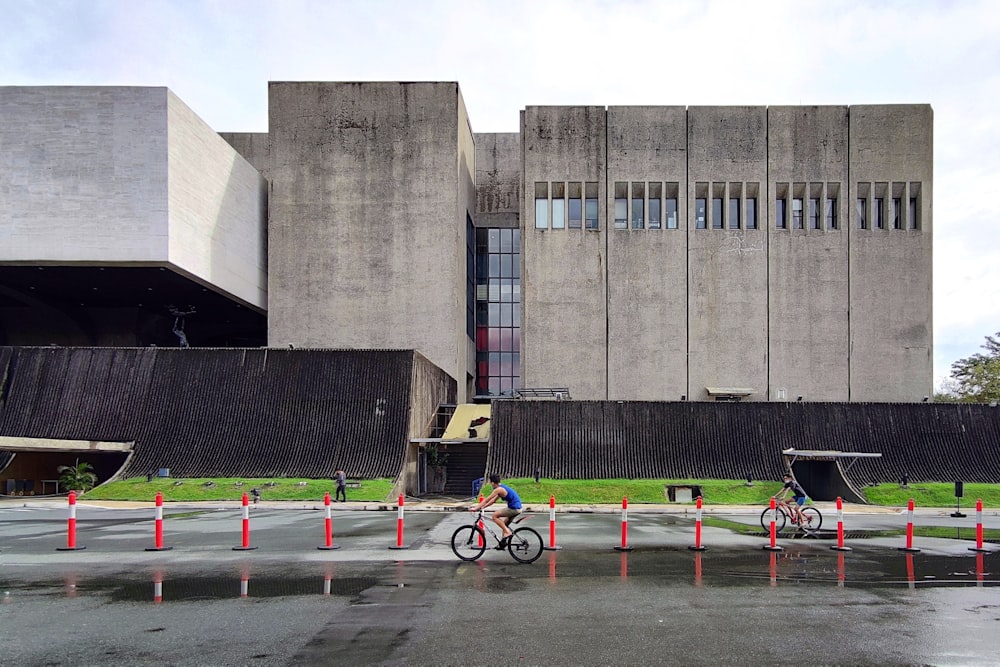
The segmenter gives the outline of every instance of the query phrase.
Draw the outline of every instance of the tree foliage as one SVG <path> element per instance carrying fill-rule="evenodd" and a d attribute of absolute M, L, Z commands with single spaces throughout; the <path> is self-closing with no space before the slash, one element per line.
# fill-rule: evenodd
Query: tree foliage
<path fill-rule="evenodd" d="M 74 466 L 65 465 L 59 466 L 56 471 L 60 473 L 59 481 L 62 488 L 69 490 L 85 492 L 91 489 L 96 485 L 98 480 L 97 476 L 93 471 L 91 464 L 77 460 Z"/>
<path fill-rule="evenodd" d="M 1000 331 L 993 336 L 986 336 L 986 341 L 982 346 L 987 353 L 977 353 L 954 362 L 951 367 L 951 374 L 948 391 L 962 402 L 979 403 L 987 403 L 1000 400 Z"/>

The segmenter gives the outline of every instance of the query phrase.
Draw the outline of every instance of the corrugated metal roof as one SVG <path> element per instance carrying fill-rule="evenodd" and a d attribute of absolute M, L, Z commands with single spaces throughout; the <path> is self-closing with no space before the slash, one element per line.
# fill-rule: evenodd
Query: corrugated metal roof
<path fill-rule="evenodd" d="M 135 442 L 135 453 L 123 473 L 129 477 L 163 467 L 169 467 L 173 476 L 319 477 L 328 475 L 339 466 L 354 478 L 394 477 L 401 469 L 409 434 L 411 378 L 416 353 L 409 351 L 344 351 L 340 350 L 111 348 L 7 348 L 0 348 L 0 436 Z"/>
<path fill-rule="evenodd" d="M 912 480 L 957 480 L 1000 483 L 1000 408 L 965 404 L 768 403 L 529 401 L 494 401 L 492 439 L 488 469 L 507 476 L 532 476 L 538 467 L 544 477 L 593 479 L 612 478 L 777 479 L 783 470 L 782 450 L 795 449 L 879 452 L 882 457 L 859 459 L 851 470 L 851 478 L 861 483 L 898 480 L 905 473 Z"/>

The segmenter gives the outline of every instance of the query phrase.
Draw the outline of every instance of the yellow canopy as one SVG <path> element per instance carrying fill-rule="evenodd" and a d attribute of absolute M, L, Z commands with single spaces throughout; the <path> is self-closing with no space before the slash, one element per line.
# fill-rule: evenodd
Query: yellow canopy
<path fill-rule="evenodd" d="M 490 432 L 490 420 L 491 412 L 489 404 L 458 404 L 456 409 L 443 435 L 442 440 L 488 440 Z M 473 425 L 473 422 L 482 419 L 488 420 L 478 425 Z M 471 434 L 470 429 L 474 431 L 475 435 Z"/>

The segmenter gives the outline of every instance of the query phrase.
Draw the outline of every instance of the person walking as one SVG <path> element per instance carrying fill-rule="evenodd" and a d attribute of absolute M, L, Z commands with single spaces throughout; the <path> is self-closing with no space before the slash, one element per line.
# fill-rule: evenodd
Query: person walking
<path fill-rule="evenodd" d="M 346 476 L 343 470 L 338 468 L 334 473 L 334 477 L 336 484 L 335 501 L 346 502 Z"/>

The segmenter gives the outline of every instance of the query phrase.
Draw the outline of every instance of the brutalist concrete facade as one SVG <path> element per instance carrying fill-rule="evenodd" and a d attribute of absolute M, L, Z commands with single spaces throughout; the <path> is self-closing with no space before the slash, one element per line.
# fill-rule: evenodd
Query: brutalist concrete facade
<path fill-rule="evenodd" d="M 467 330 L 467 224 L 475 210 L 475 150 L 471 127 L 457 83 L 315 83 L 273 82 L 269 90 L 269 167 L 270 183 L 268 340 L 271 346 L 377 349 L 416 349 L 454 378 L 464 390 L 470 383 L 472 340 Z"/>
<path fill-rule="evenodd" d="M 932 392 L 932 110 L 926 105 L 845 107 L 528 107 L 522 115 L 524 177 L 523 228 L 523 386 L 568 386 L 574 398 L 624 400 L 920 401 Z M 554 214 L 533 199 L 593 179 L 600 191 L 600 229 L 581 229 L 539 218 Z M 676 206 L 677 224 L 667 221 L 667 205 Z"/>
<path fill-rule="evenodd" d="M 0 158 L 0 263 L 113 262 L 170 265 L 236 300 L 267 311 L 267 343 L 274 347 L 415 349 L 457 381 L 459 401 L 473 398 L 477 371 L 475 229 L 520 229 L 518 378 L 521 387 L 567 387 L 577 400 L 919 401 L 932 393 L 932 244 L 933 114 L 928 105 L 755 107 L 527 106 L 521 113 L 520 133 L 474 134 L 457 82 L 279 82 L 269 84 L 269 132 L 215 134 L 166 89 L 108 88 L 0 89 L 4 122 Z"/>

